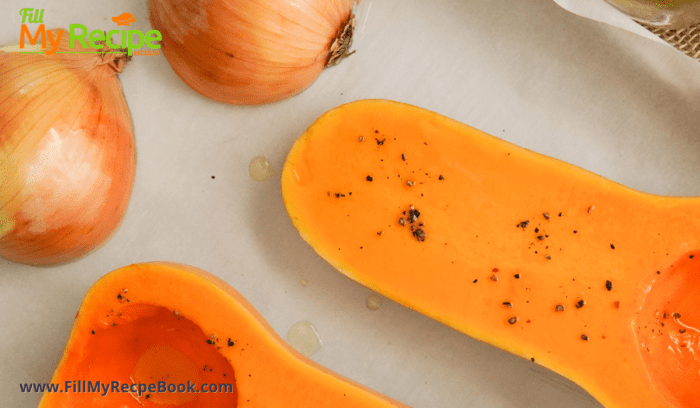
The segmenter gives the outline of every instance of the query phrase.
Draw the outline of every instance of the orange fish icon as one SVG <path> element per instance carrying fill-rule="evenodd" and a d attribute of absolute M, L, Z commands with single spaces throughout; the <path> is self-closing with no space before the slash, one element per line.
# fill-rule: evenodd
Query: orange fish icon
<path fill-rule="evenodd" d="M 124 13 L 119 16 L 115 17 L 112 17 L 112 21 L 118 24 L 118 26 L 130 26 L 130 23 L 135 22 L 135 18 L 132 14 L 128 13 Z"/>

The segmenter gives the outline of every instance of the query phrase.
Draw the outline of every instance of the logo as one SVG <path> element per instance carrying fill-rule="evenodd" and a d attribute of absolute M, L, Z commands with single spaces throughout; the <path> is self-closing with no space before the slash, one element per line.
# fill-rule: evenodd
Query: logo
<path fill-rule="evenodd" d="M 19 53 L 44 53 L 49 56 L 58 53 L 102 53 L 106 52 L 123 53 L 124 48 L 129 56 L 138 55 L 159 55 L 159 51 L 162 34 L 157 30 L 150 30 L 145 33 L 140 30 L 123 30 L 117 29 L 108 31 L 96 30 L 91 31 L 83 24 L 70 24 L 68 33 L 69 37 L 69 51 L 58 51 L 59 44 L 65 31 L 61 30 L 46 30 L 44 22 L 44 9 L 22 8 L 19 13 L 22 19 L 20 32 Z M 128 27 L 137 19 L 130 13 L 124 13 L 111 19 L 118 25 Z M 27 24 L 40 24 L 33 36 Z M 95 51 L 73 51 L 79 42 L 83 48 Z M 120 42 L 116 44 L 112 42 L 114 36 L 118 36 Z M 26 42 L 35 47 L 29 47 L 30 51 L 25 50 Z M 42 51 L 38 51 L 38 44 L 40 40 Z M 144 46 L 150 50 L 139 51 Z M 105 46 L 111 51 L 105 51 Z"/>
<path fill-rule="evenodd" d="M 128 13 L 124 13 L 119 16 L 115 17 L 112 17 L 112 21 L 116 23 L 117 23 L 118 26 L 130 26 L 130 23 L 136 21 L 135 17 L 132 14 Z"/>

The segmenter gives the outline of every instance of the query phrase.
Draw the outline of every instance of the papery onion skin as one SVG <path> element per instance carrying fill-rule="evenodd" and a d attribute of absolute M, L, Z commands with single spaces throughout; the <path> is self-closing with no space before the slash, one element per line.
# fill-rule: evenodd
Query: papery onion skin
<path fill-rule="evenodd" d="M 274 102 L 297 94 L 311 85 L 327 65 L 334 42 L 354 21 L 352 11 L 354 0 L 148 0 L 151 24 L 162 33 L 162 50 L 177 75 L 194 90 L 209 98 L 227 103 L 253 105 Z M 348 43 L 352 40 L 352 29 L 344 40 Z"/>
<path fill-rule="evenodd" d="M 0 52 L 0 256 L 12 261 L 35 265 L 49 265 L 65 262 L 85 254 L 106 241 L 120 223 L 131 194 L 135 172 L 135 150 L 132 120 L 117 77 L 123 65 L 123 54 L 23 54 Z M 86 51 L 77 42 L 75 49 L 68 49 L 68 32 L 64 31 L 59 51 Z"/>

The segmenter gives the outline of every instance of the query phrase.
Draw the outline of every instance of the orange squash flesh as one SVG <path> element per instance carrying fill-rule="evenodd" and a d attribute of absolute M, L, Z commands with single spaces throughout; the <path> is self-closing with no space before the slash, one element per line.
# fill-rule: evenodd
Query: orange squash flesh
<path fill-rule="evenodd" d="M 326 370 L 288 346 L 241 295 L 221 280 L 206 272 L 193 267 L 169 263 L 148 263 L 128 266 L 110 273 L 94 284 L 87 294 L 78 313 L 63 357 L 51 381 L 63 388 L 64 392 L 44 393 L 39 408 L 169 406 L 185 408 L 212 407 L 354 407 L 361 406 L 381 408 L 404 406 Z M 117 392 L 86 392 L 88 381 L 109 384 L 115 381 L 133 388 Z M 145 388 L 152 384 L 156 392 L 146 389 L 139 393 L 138 383 Z M 158 392 L 158 381 L 164 381 L 165 392 Z M 186 392 L 177 392 L 175 386 L 182 384 Z M 196 392 L 189 392 L 186 387 L 188 380 Z M 218 392 L 204 392 L 213 389 Z"/>
<path fill-rule="evenodd" d="M 350 278 L 406 306 L 423 313 L 469 335 L 550 368 L 582 386 L 606 407 L 697 407 L 700 400 L 700 301 L 700 200 L 696 198 L 671 198 L 640 193 L 571 165 L 516 146 L 435 113 L 392 101 L 366 100 L 343 105 L 324 114 L 293 145 L 282 173 L 282 189 L 287 212 L 303 238 L 328 262 Z"/>

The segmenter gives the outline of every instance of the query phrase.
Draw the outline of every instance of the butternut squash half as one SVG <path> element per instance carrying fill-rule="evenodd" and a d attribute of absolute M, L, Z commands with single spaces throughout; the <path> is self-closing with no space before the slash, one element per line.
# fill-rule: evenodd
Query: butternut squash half
<path fill-rule="evenodd" d="M 390 101 L 364 100 L 341 106 L 323 115 L 293 144 L 282 173 L 282 191 L 289 216 L 304 239 L 335 268 L 365 286 L 467 334 L 549 368 L 579 384 L 607 407 L 698 407 L 700 399 L 700 233 L 700 200 L 696 198 L 669 198 L 637 192 L 572 165 L 523 149 L 440 115 L 415 107 Z"/>
<path fill-rule="evenodd" d="M 187 408 L 285 407 L 361 407 L 383 408 L 404 406 L 349 381 L 323 368 L 289 347 L 242 296 L 223 281 L 204 271 L 190 266 L 166 263 L 150 263 L 127 266 L 104 276 L 88 292 L 79 310 L 63 357 L 51 381 L 62 391 L 44 393 L 39 408 L 130 407 L 167 406 Z M 100 390 L 95 388 L 99 380 Z"/>

